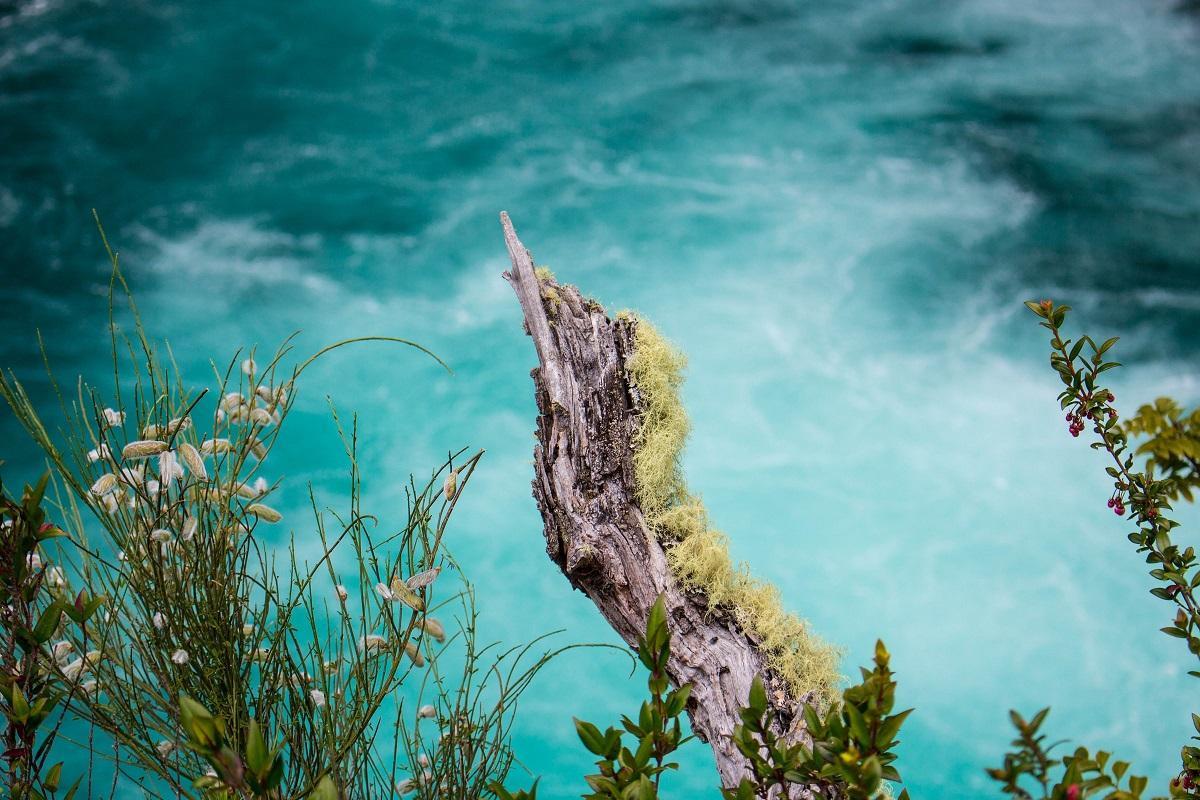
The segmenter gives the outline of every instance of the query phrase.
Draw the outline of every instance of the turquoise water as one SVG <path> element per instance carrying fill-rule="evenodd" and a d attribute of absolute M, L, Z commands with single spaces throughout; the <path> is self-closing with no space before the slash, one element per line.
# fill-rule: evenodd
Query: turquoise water
<path fill-rule="evenodd" d="M 1117 394 L 1126 409 L 1163 392 L 1200 401 L 1200 37 L 1200 17 L 1168 2 L 715 2 L 272 3 L 0 2 L 0 248 L 6 311 L 0 315 L 0 361 L 46 395 L 33 330 L 41 329 L 59 375 L 103 375 L 106 269 L 88 210 L 97 207 L 121 253 L 147 319 L 198 383 L 242 345 L 272 346 L 296 328 L 307 350 L 353 334 L 416 337 L 452 362 L 453 378 L 408 351 L 372 346 L 337 354 L 312 371 L 276 467 L 287 477 L 282 501 L 302 520 L 305 482 L 340 492 L 343 473 L 324 395 L 362 414 L 367 509 L 398 516 L 403 479 L 463 445 L 487 449 L 451 542 L 479 588 L 487 633 L 514 642 L 561 627 L 563 641 L 614 641 L 595 611 L 547 561 L 529 488 L 534 407 L 528 373 L 535 357 L 506 284 L 497 212 L 507 208 L 538 260 L 614 308 L 638 308 L 692 355 L 686 397 L 696 422 L 688 472 L 737 554 L 781 586 L 787 603 L 847 650 L 847 673 L 885 637 L 900 675 L 900 702 L 914 707 L 899 766 L 917 797 L 942 799 L 996 794 L 983 775 L 1009 741 L 1005 711 L 1052 705 L 1051 733 L 1117 752 L 1162 784 L 1172 772 L 1196 701 L 1179 644 L 1155 631 L 1165 621 L 1121 524 L 1107 509 L 1103 464 L 1064 431 L 1042 337 L 1019 301 L 1047 295 L 1077 306 L 1077 325 L 1123 336 Z M 515 744 L 548 797 L 577 796 L 590 760 L 575 741 L 570 716 L 609 721 L 636 706 L 639 689 L 622 662 L 574 655 L 557 662 L 526 698 Z M 716 797 L 710 755 L 695 742 L 667 796 Z M 38 461 L 7 413 L 0 415 L 0 455 L 9 481 L 35 475 Z"/>

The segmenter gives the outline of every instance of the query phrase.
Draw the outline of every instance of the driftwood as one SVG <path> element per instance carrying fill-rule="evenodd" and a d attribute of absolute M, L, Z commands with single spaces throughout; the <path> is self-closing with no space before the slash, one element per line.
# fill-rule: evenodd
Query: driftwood
<path fill-rule="evenodd" d="M 723 786 L 734 787 L 747 772 L 747 764 L 730 740 L 755 675 L 763 676 L 770 703 L 792 737 L 803 736 L 802 704 L 806 697 L 791 697 L 785 684 L 768 670 L 756 644 L 729 615 L 711 612 L 704 594 L 684 590 L 672 576 L 663 547 L 648 526 L 634 497 L 633 448 L 638 425 L 639 399 L 625 368 L 634 344 L 635 319 L 609 318 L 602 306 L 547 275 L 536 276 L 532 257 L 517 237 L 507 213 L 500 215 L 512 268 L 504 274 L 520 301 L 528 334 L 533 338 L 540 366 L 532 371 L 538 408 L 533 491 L 543 519 L 547 553 L 574 586 L 588 596 L 617 633 L 632 646 L 643 632 L 649 609 L 660 593 L 664 595 L 673 642 L 668 672 L 675 685 L 693 684 L 688 710 L 694 734 L 712 746 Z"/>

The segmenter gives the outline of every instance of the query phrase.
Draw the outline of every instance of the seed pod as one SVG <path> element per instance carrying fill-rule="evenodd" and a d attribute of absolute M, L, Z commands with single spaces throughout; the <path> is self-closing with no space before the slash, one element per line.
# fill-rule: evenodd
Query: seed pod
<path fill-rule="evenodd" d="M 458 471 L 455 469 L 450 472 L 446 479 L 444 486 L 444 493 L 446 501 L 451 501 L 455 495 L 457 487 L 457 483 Z"/>
<path fill-rule="evenodd" d="M 427 617 L 420 622 L 422 629 L 440 643 L 445 641 L 445 631 L 443 625 L 436 619 L 431 617 Z"/>
<path fill-rule="evenodd" d="M 228 412 L 232 412 L 239 408 L 243 402 L 242 394 L 236 392 L 232 392 L 225 395 L 222 399 L 220 408 Z"/>
<path fill-rule="evenodd" d="M 237 495 L 246 499 L 255 499 L 258 495 L 252 487 L 243 482 L 240 482 L 234 487 Z"/>
<path fill-rule="evenodd" d="M 425 660 L 416 643 L 410 641 L 405 643 L 405 653 L 416 667 L 423 667 L 425 664 Z"/>
<path fill-rule="evenodd" d="M 194 446 L 188 443 L 181 443 L 178 447 L 178 453 L 180 457 L 190 473 L 196 478 L 200 480 L 208 480 L 206 468 L 202 458 Z"/>
<path fill-rule="evenodd" d="M 159 475 L 161 481 L 166 482 L 173 480 L 183 481 L 184 474 L 183 469 L 180 465 L 173 451 L 168 450 L 162 453 L 158 457 Z"/>
<path fill-rule="evenodd" d="M 247 358 L 241 362 L 241 371 L 248 376 L 253 376 L 257 370 L 257 363 L 251 358 Z"/>
<path fill-rule="evenodd" d="M 154 530 L 148 535 L 151 542 L 162 544 L 169 542 L 173 539 L 173 533 L 169 530 L 160 528 Z"/>
<path fill-rule="evenodd" d="M 112 452 L 107 444 L 101 443 L 98 447 L 88 452 L 87 457 L 89 462 L 94 463 L 100 460 L 112 460 Z"/>
<path fill-rule="evenodd" d="M 436 708 L 432 705 L 427 704 L 420 707 L 418 711 L 418 719 L 431 719 L 436 717 Z"/>
<path fill-rule="evenodd" d="M 167 621 L 165 615 L 161 612 L 155 612 L 152 619 L 153 626 L 158 630 L 163 630 L 166 626 Z"/>
<path fill-rule="evenodd" d="M 92 494 L 99 497 L 107 495 L 117 488 L 117 476 L 111 473 L 105 473 L 98 478 L 92 486 L 90 490 Z"/>
<path fill-rule="evenodd" d="M 247 661 L 254 662 L 264 662 L 270 657 L 270 648 L 257 648 L 247 653 L 245 658 Z"/>
<path fill-rule="evenodd" d="M 229 452 L 231 448 L 230 440 L 223 438 L 217 438 L 215 439 L 207 439 L 201 443 L 200 452 L 205 455 L 209 455 Z"/>
<path fill-rule="evenodd" d="M 383 600 L 388 602 L 397 601 L 398 599 L 392 591 L 384 583 L 380 582 L 375 585 L 374 590 Z"/>
<path fill-rule="evenodd" d="M 183 542 L 191 541 L 194 537 L 198 527 L 197 518 L 189 516 L 185 519 L 181 528 L 181 532 L 180 537 Z"/>
<path fill-rule="evenodd" d="M 337 673 L 340 667 L 341 657 L 338 658 L 324 661 L 323 666 L 323 672 L 327 675 L 333 675 Z"/>
<path fill-rule="evenodd" d="M 143 428 L 142 434 L 143 439 L 156 439 L 163 435 L 167 432 L 165 427 L 161 427 L 155 424 L 149 424 Z"/>
<path fill-rule="evenodd" d="M 417 611 L 424 611 L 424 603 L 421 597 L 414 592 L 402 581 L 397 577 L 393 577 L 390 584 L 390 589 L 394 596 L 394 601 L 400 602 Z"/>
<path fill-rule="evenodd" d="M 360 638 L 358 644 L 359 653 L 378 651 L 386 648 L 388 643 L 386 637 L 376 634 L 369 634 Z"/>
<path fill-rule="evenodd" d="M 253 436 L 248 436 L 246 440 L 252 454 L 261 461 L 267 456 L 267 448 L 260 440 Z"/>
<path fill-rule="evenodd" d="M 270 387 L 263 385 L 259 385 L 255 390 L 255 394 L 264 401 L 268 403 L 274 403 L 274 395 Z"/>
<path fill-rule="evenodd" d="M 250 413 L 249 417 L 251 422 L 263 426 L 269 425 L 273 420 L 271 413 L 265 409 L 261 408 L 255 408 Z"/>
<path fill-rule="evenodd" d="M 254 636 L 255 628 L 253 624 L 244 624 L 242 627 L 242 635 L 246 637 Z"/>
<path fill-rule="evenodd" d="M 308 693 L 315 707 L 319 708 L 326 706 L 326 696 L 320 689 L 313 689 Z"/>
<path fill-rule="evenodd" d="M 57 664 L 62 665 L 70 654 L 74 649 L 74 645 L 69 641 L 62 641 L 55 644 L 52 649 L 53 656 Z"/>
<path fill-rule="evenodd" d="M 157 455 L 167 450 L 168 448 L 167 444 L 162 441 L 148 439 L 135 441 L 128 444 L 122 449 L 122 457 L 126 459 L 142 459 Z"/>
<path fill-rule="evenodd" d="M 118 411 L 106 407 L 103 411 L 103 421 L 106 426 L 111 428 L 123 424 L 126 416 L 125 411 Z"/>
<path fill-rule="evenodd" d="M 338 584 L 335 588 L 335 591 L 339 599 L 339 601 L 344 602 L 348 599 L 349 595 L 347 588 L 343 585 Z"/>
<path fill-rule="evenodd" d="M 278 523 L 282 518 L 281 513 L 271 507 L 257 503 L 249 505 L 246 509 L 247 512 L 268 523 Z"/>
<path fill-rule="evenodd" d="M 188 652 L 183 649 L 177 649 L 172 654 L 171 659 L 173 663 L 180 666 L 184 665 L 188 662 L 190 657 Z"/>
<path fill-rule="evenodd" d="M 192 425 L 192 420 L 188 416 L 170 419 L 166 427 L 166 432 L 170 435 L 174 435 L 182 431 L 189 429 Z"/>
<path fill-rule="evenodd" d="M 407 579 L 406 584 L 409 588 L 415 591 L 430 585 L 435 581 L 441 571 L 441 567 L 435 567 L 412 576 Z"/>

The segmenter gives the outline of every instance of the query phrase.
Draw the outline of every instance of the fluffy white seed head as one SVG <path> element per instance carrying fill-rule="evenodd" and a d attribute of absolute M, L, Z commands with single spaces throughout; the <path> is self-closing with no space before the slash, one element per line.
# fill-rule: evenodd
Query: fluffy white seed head
<path fill-rule="evenodd" d="M 418 646 L 415 642 L 410 641 L 405 643 L 405 653 L 416 667 L 423 667 L 425 664 L 425 660 Z"/>
<path fill-rule="evenodd" d="M 51 589 L 63 588 L 66 584 L 66 580 L 63 572 L 61 568 L 57 566 L 50 566 L 45 570 L 44 577 L 44 585 Z"/>
<path fill-rule="evenodd" d="M 389 587 L 393 595 L 393 601 L 400 602 L 417 611 L 424 611 L 424 602 L 421 597 L 411 590 L 406 583 L 402 581 L 397 577 L 393 577 Z"/>
<path fill-rule="evenodd" d="M 270 507 L 259 503 L 255 503 L 250 505 L 246 508 L 246 512 L 268 523 L 278 523 L 282 518 L 281 513 Z"/>
<path fill-rule="evenodd" d="M 148 458 L 159 454 L 167 450 L 168 446 L 165 442 L 151 439 L 146 439 L 131 442 L 124 447 L 122 451 L 122 457 L 129 460 Z"/>
<path fill-rule="evenodd" d="M 172 662 L 180 666 L 184 665 L 188 662 L 190 657 L 188 651 L 181 648 L 174 651 L 171 656 Z"/>
<path fill-rule="evenodd" d="M 152 618 L 152 621 L 155 628 L 162 631 L 166 626 L 167 622 L 166 617 L 162 612 L 155 612 Z"/>
<path fill-rule="evenodd" d="M 340 602 L 344 602 L 349 598 L 349 593 L 347 589 L 344 585 L 339 584 L 335 586 L 335 591 L 338 597 Z"/>
<path fill-rule="evenodd" d="M 241 362 L 241 370 L 245 376 L 253 376 L 257 371 L 257 363 L 251 358 L 247 358 Z"/>
<path fill-rule="evenodd" d="M 440 573 L 441 567 L 435 567 L 412 576 L 407 579 L 406 584 L 409 588 L 415 591 L 423 588 L 433 583 Z"/>
<path fill-rule="evenodd" d="M 225 438 L 206 439 L 201 443 L 200 450 L 201 454 L 206 455 L 220 454 L 229 452 L 232 446 L 229 440 Z"/>
<path fill-rule="evenodd" d="M 118 411 L 108 408 L 103 409 L 103 422 L 108 427 L 115 427 L 123 424 L 125 420 L 126 415 L 124 411 Z"/>
<path fill-rule="evenodd" d="M 200 454 L 193 445 L 186 443 L 182 443 L 177 448 L 178 454 L 184 464 L 192 475 L 199 480 L 207 480 L 208 478 L 206 467 Z"/>
<path fill-rule="evenodd" d="M 101 443 L 98 447 L 88 452 L 87 457 L 89 462 L 94 463 L 100 460 L 112 460 L 112 455 L 111 450 L 107 444 Z"/>
<path fill-rule="evenodd" d="M 326 697 L 324 692 L 318 689 L 312 689 L 309 693 L 310 698 L 315 706 L 319 708 L 326 706 Z"/>
<path fill-rule="evenodd" d="M 158 458 L 159 474 L 160 481 L 164 483 L 168 483 L 173 480 L 181 482 L 184 476 L 184 471 L 177 458 L 175 453 L 169 450 L 160 454 Z"/>
<path fill-rule="evenodd" d="M 435 718 L 437 714 L 436 709 L 433 705 L 426 704 L 420 707 L 418 711 L 418 719 L 431 719 Z"/>
<path fill-rule="evenodd" d="M 358 642 L 358 649 L 360 653 L 371 652 L 376 652 L 386 648 L 388 643 L 386 637 L 375 634 L 369 634 L 360 638 Z"/>
<path fill-rule="evenodd" d="M 92 494 L 98 497 L 105 496 L 117 488 L 117 476 L 111 473 L 105 473 L 98 478 L 92 485 L 90 490 Z"/>
<path fill-rule="evenodd" d="M 421 628 L 440 643 L 445 641 L 445 630 L 443 625 L 435 618 L 428 617 L 420 622 Z"/>
<path fill-rule="evenodd" d="M 68 641 L 62 641 L 55 644 L 52 649 L 52 653 L 55 660 L 61 667 L 64 664 L 69 656 L 74 650 L 74 645 Z"/>

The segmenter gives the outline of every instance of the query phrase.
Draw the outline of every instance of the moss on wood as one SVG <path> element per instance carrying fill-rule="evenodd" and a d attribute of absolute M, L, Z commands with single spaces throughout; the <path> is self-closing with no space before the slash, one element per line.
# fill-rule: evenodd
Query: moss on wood
<path fill-rule="evenodd" d="M 746 564 L 734 564 L 729 553 L 727 536 L 711 527 L 702 501 L 688 490 L 681 468 L 681 456 L 691 426 L 680 396 L 686 357 L 643 318 L 635 318 L 634 353 L 627 363 L 631 379 L 638 392 L 641 416 L 633 460 L 637 499 L 648 521 L 666 549 L 673 573 L 684 586 L 706 594 L 710 609 L 726 609 L 758 644 L 769 666 L 799 697 L 811 693 L 825 708 L 839 698 L 838 650 L 811 631 L 807 622 L 784 609 L 776 586 L 754 577 Z"/>

